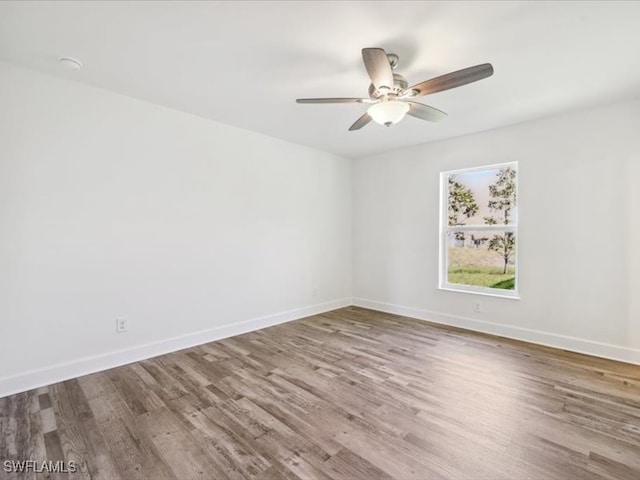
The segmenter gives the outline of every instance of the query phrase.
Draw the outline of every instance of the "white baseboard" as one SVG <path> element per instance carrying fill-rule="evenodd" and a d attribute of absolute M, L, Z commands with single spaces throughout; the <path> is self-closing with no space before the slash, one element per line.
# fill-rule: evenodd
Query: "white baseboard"
<path fill-rule="evenodd" d="M 83 358 L 39 369 L 29 371 L 16 375 L 0 379 L 0 398 L 9 395 L 37 388 L 84 375 L 90 374 L 179 350 L 249 332 L 352 305 L 351 298 L 337 300 L 247 320 L 242 322 L 213 328 L 131 348 Z"/>
<path fill-rule="evenodd" d="M 640 365 L 640 349 L 625 347 L 572 337 L 481 320 L 429 311 L 410 307 L 358 298 L 354 298 L 352 305 L 383 312 L 405 316 L 413 318 L 490 334 L 566 350 L 604 358 Z"/>
<path fill-rule="evenodd" d="M 458 316 L 359 298 L 347 298 L 278 313 L 188 334 L 157 342 L 58 364 L 48 367 L 29 371 L 13 376 L 0 378 L 0 398 L 58 382 L 97 372 L 191 347 L 322 313 L 351 305 L 437 323 L 452 326 L 595 356 L 640 365 L 640 350 L 567 336 Z"/>

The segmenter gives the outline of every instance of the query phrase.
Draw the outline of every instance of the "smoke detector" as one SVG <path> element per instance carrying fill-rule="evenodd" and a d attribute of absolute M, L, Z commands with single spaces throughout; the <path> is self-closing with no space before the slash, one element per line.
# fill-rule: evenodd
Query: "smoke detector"
<path fill-rule="evenodd" d="M 71 57 L 61 57 L 58 59 L 61 65 L 70 70 L 79 70 L 83 67 L 83 63 L 79 60 Z"/>

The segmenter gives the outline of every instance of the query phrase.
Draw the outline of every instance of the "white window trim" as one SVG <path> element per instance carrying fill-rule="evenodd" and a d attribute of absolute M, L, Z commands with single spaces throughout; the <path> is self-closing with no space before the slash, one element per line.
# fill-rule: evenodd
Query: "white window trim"
<path fill-rule="evenodd" d="M 507 225 L 462 225 L 450 227 L 448 223 L 448 176 L 453 175 L 499 168 L 510 167 L 516 169 L 516 189 L 519 204 L 519 175 L 517 162 L 506 163 L 446 171 L 440 173 L 440 209 L 439 240 L 439 290 L 512 299 L 520 300 L 519 285 L 519 242 L 520 236 L 518 230 L 520 211 L 518 204 L 518 223 Z M 459 231 L 511 231 L 516 232 L 515 239 L 515 290 L 509 290 L 448 283 L 447 278 L 448 266 L 447 233 L 452 230 Z"/>

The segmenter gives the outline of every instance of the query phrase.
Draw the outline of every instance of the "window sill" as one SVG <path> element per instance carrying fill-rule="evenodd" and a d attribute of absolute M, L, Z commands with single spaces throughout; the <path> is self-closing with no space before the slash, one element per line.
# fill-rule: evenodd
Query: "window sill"
<path fill-rule="evenodd" d="M 505 293 L 500 293 L 493 290 L 476 289 L 467 287 L 450 285 L 447 285 L 438 287 L 439 290 L 452 292 L 469 294 L 487 296 L 512 300 L 520 300 L 519 292 L 515 291 L 505 291 Z"/>

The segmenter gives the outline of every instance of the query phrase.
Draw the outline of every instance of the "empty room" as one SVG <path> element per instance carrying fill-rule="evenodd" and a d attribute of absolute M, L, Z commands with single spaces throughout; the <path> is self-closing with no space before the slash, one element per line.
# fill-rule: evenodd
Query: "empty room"
<path fill-rule="evenodd" d="M 0 6 L 0 480 L 312 480 L 640 480 L 640 186 L 640 1 L 1 1 Z"/>

